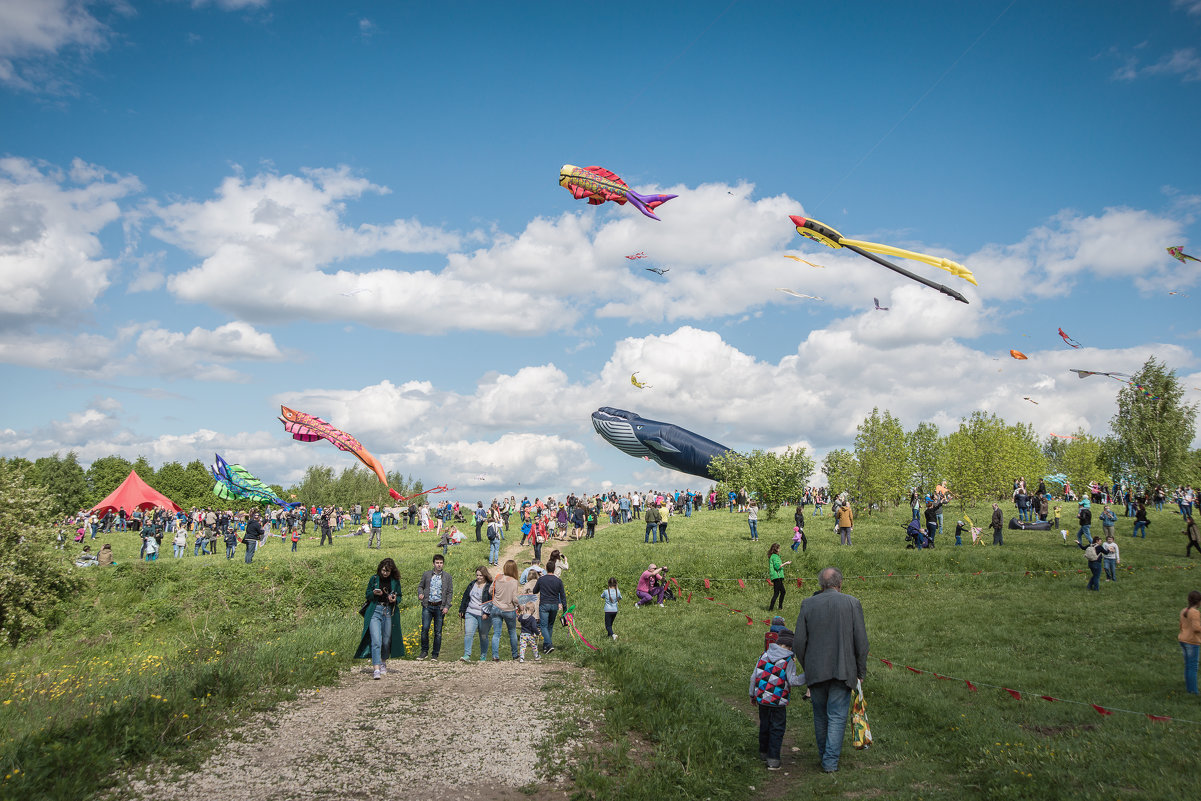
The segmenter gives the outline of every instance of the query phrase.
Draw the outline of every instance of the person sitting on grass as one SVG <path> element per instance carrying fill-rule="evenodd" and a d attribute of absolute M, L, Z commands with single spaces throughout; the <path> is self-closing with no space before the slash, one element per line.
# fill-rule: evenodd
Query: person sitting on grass
<path fill-rule="evenodd" d="M 639 599 L 634 606 L 639 607 L 648 603 L 657 602 L 660 607 L 664 606 L 663 602 L 667 587 L 663 580 L 666 568 L 659 568 L 652 562 L 646 571 L 642 573 L 636 587 L 636 595 Z"/>
<path fill-rule="evenodd" d="M 749 689 L 750 697 L 758 706 L 759 716 L 759 755 L 766 763 L 767 769 L 773 771 L 781 769 L 781 748 L 787 722 L 787 705 L 789 701 L 791 686 L 805 685 L 805 675 L 796 673 L 796 662 L 792 649 L 794 638 L 793 631 L 785 629 L 780 631 L 775 642 L 770 644 L 758 660 L 751 676 Z"/>

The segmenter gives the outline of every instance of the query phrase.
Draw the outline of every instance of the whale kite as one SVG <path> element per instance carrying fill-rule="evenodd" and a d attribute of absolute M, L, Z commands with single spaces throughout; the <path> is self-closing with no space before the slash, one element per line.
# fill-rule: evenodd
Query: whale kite
<path fill-rule="evenodd" d="M 667 468 L 704 478 L 712 478 L 707 468 L 712 460 L 732 451 L 727 447 L 674 424 L 648 419 L 630 411 L 609 407 L 602 407 L 592 413 L 592 420 L 595 430 L 610 444 L 631 456 L 650 459 Z"/>

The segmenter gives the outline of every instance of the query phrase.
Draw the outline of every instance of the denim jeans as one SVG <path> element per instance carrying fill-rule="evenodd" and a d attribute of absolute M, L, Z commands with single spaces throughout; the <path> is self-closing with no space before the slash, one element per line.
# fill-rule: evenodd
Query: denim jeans
<path fill-rule="evenodd" d="M 835 679 L 810 685 L 817 750 L 820 756 L 823 770 L 828 772 L 837 770 L 845 733 L 851 698 L 851 691 L 841 680 Z"/>
<path fill-rule="evenodd" d="M 787 706 L 774 706 L 759 704 L 759 752 L 766 755 L 768 759 L 780 760 L 783 737 L 786 731 L 787 713 Z"/>
<path fill-rule="evenodd" d="M 471 660 L 474 641 L 478 631 L 478 636 L 480 644 L 480 661 L 486 661 L 491 620 L 485 620 L 480 616 L 467 612 L 464 618 L 465 631 L 464 648 L 463 658 Z"/>
<path fill-rule="evenodd" d="M 1116 566 L 1117 560 L 1113 557 L 1105 557 L 1103 560 L 1105 576 L 1112 581 L 1116 581 Z"/>
<path fill-rule="evenodd" d="M 851 537 L 852 528 L 848 527 L 839 527 L 840 545 L 852 546 Z"/>
<path fill-rule="evenodd" d="M 941 511 L 936 514 L 937 528 L 937 533 L 941 535 L 943 528 L 943 515 Z"/>
<path fill-rule="evenodd" d="M 491 648 L 493 657 L 499 658 L 500 638 L 503 627 L 507 624 L 511 649 L 511 658 L 518 659 L 518 640 L 516 610 L 507 612 L 499 611 L 492 616 L 492 637 Z"/>
<path fill-rule="evenodd" d="M 752 541 L 757 541 L 758 538 L 757 533 L 757 520 L 752 519 L 748 519 L 748 522 L 751 533 L 751 537 Z"/>
<path fill-rule="evenodd" d="M 436 657 L 440 652 L 444 619 L 444 613 L 441 605 L 431 606 L 423 605 L 422 612 L 422 627 L 420 641 L 420 654 L 430 654 L 429 630 L 432 622 L 434 630 L 433 648 L 432 655 Z"/>
<path fill-rule="evenodd" d="M 254 539 L 246 539 L 245 542 L 246 548 L 245 563 L 251 564 L 258 544 L 258 541 Z"/>
<path fill-rule="evenodd" d="M 1199 652 L 1201 652 L 1201 646 L 1196 644 L 1180 643 L 1182 648 L 1184 658 L 1186 691 L 1191 694 L 1198 694 L 1198 674 Z"/>
<path fill-rule="evenodd" d="M 685 502 L 685 517 L 691 517 L 692 510 L 692 506 L 691 502 Z"/>
<path fill-rule="evenodd" d="M 1102 560 L 1098 560 L 1088 563 L 1090 574 L 1090 579 L 1087 585 L 1088 590 L 1100 591 L 1100 579 L 1102 571 Z"/>
<path fill-rule="evenodd" d="M 500 540 L 497 536 L 490 540 L 489 563 L 494 565 L 498 563 L 499 558 Z"/>
<path fill-rule="evenodd" d="M 186 546 L 182 545 L 173 545 L 174 558 L 180 558 L 183 556 Z"/>
<path fill-rule="evenodd" d="M 553 632 L 558 605 L 549 606 L 539 606 L 539 621 L 545 649 L 553 646 Z"/>
<path fill-rule="evenodd" d="M 1137 537 L 1141 529 L 1142 532 L 1142 538 L 1146 538 L 1146 533 L 1147 521 L 1135 521 L 1132 537 Z"/>
<path fill-rule="evenodd" d="M 648 522 L 646 525 L 646 529 L 644 539 L 644 543 L 657 543 L 658 539 L 657 528 L 656 524 L 652 522 Z"/>
<path fill-rule="evenodd" d="M 386 641 L 390 642 L 392 621 L 391 611 L 386 603 L 381 603 L 376 605 L 369 623 L 370 643 L 372 664 L 377 666 L 382 664 L 385 660 L 381 652 L 382 644 Z"/>
<path fill-rule="evenodd" d="M 1078 531 L 1077 538 L 1078 544 L 1085 542 L 1091 542 L 1091 538 L 1090 525 L 1082 525 Z"/>

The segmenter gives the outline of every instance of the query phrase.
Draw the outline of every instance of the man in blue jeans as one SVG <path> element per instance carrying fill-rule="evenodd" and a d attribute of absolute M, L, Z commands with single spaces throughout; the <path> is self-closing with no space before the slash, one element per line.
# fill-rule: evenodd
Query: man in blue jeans
<path fill-rule="evenodd" d="M 531 591 L 539 596 L 539 621 L 543 639 L 542 651 L 547 654 L 554 650 L 553 641 L 553 632 L 555 623 L 556 611 L 561 614 L 566 608 L 566 598 L 564 586 L 560 578 L 552 573 L 546 573 L 539 577 Z"/>
<path fill-rule="evenodd" d="M 433 557 L 431 570 L 425 571 L 419 584 L 418 599 L 422 607 L 422 625 L 420 641 L 420 652 L 418 659 L 423 660 L 430 656 L 429 630 L 432 623 L 434 630 L 432 657 L 435 661 L 439 658 L 444 618 L 449 609 L 453 594 L 453 580 L 450 574 L 443 572 L 444 556 L 439 553 Z"/>
<path fill-rule="evenodd" d="M 868 644 L 862 607 L 858 599 L 841 593 L 842 575 L 836 567 L 826 567 L 818 575 L 820 591 L 802 602 L 795 629 L 794 650 L 796 660 L 803 666 L 807 684 L 810 688 L 817 748 L 823 770 L 828 773 L 837 772 L 847 722 L 852 690 L 865 676 Z"/>

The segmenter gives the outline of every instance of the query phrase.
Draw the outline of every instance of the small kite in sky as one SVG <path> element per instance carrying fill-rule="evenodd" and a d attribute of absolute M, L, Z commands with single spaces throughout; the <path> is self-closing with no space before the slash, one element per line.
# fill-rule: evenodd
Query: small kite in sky
<path fill-rule="evenodd" d="M 791 289 L 777 287 L 776 290 L 802 299 L 811 299 L 819 301 L 824 300 L 820 297 L 804 294 Z"/>
<path fill-rule="evenodd" d="M 802 258 L 796 256 L 785 254 L 785 258 L 788 258 L 801 263 L 804 263 L 812 267 L 817 268 L 825 269 L 826 266 L 810 262 Z"/>
<path fill-rule="evenodd" d="M 1067 345 L 1075 349 L 1078 349 L 1082 347 L 1078 342 L 1064 332 L 1063 328 L 1059 328 L 1058 333 Z"/>
<path fill-rule="evenodd" d="M 1038 402 L 1027 396 L 1022 399 L 1028 401 L 1035 405 L 1039 405 Z"/>
<path fill-rule="evenodd" d="M 486 481 L 487 479 L 485 475 L 481 474 L 476 476 L 476 480 L 482 481 Z"/>
<path fill-rule="evenodd" d="M 376 475 L 380 483 L 384 484 L 392 498 L 399 500 L 403 496 L 389 487 L 385 471 L 379 460 L 366 450 L 360 442 L 348 433 L 334 427 L 320 418 L 281 405 L 281 415 L 278 419 L 284 424 L 284 428 L 294 439 L 304 442 L 311 442 L 321 439 L 327 439 L 339 449 L 353 454 L 370 470 Z"/>
<path fill-rule="evenodd" d="M 1188 294 L 1178 290 L 1172 290 L 1167 293 L 1174 296 L 1178 295 L 1186 298 L 1190 296 Z"/>
<path fill-rule="evenodd" d="M 1131 377 L 1126 374 L 1118 372 L 1112 372 L 1090 371 L 1075 369 L 1069 371 L 1076 373 L 1081 379 L 1096 375 L 1111 377 L 1115 380 L 1128 385 L 1134 388 L 1140 392 L 1146 397 L 1153 400 L 1159 400 L 1160 396 L 1153 395 L 1146 386 L 1133 381 Z"/>
<path fill-rule="evenodd" d="M 875 310 L 882 311 L 888 311 L 891 307 L 882 307 L 879 303 L 878 298 L 873 298 Z"/>
<path fill-rule="evenodd" d="M 361 293 L 366 292 L 370 293 L 372 291 L 367 288 L 359 288 L 346 292 L 339 293 L 343 296 L 352 296 Z"/>
<path fill-rule="evenodd" d="M 661 276 L 671 269 L 669 268 L 648 267 L 643 269 L 653 272 Z"/>
<path fill-rule="evenodd" d="M 1044 476 L 1044 482 L 1048 482 L 1060 484 L 1062 485 L 1068 483 L 1068 478 L 1063 472 Z"/>
<path fill-rule="evenodd" d="M 844 247 L 896 272 L 964 303 L 968 303 L 967 299 L 957 291 L 900 267 L 874 254 L 881 254 L 914 260 L 945 270 L 976 285 L 976 281 L 971 271 L 951 260 L 880 244 L 845 238 L 836 230 L 818 221 L 794 215 L 790 217 L 798 233 L 805 237 L 835 249 Z"/>
<path fill-rule="evenodd" d="M 642 382 L 636 379 L 637 371 L 632 373 L 630 379 L 632 385 L 640 389 L 647 388 L 651 388 L 652 385 Z"/>
<path fill-rule="evenodd" d="M 1009 352 L 1012 358 L 1019 360 L 1027 360 L 1028 358 L 1025 354 L 1017 350 L 1011 349 Z"/>
<path fill-rule="evenodd" d="M 613 201 L 622 206 L 629 200 L 643 215 L 659 221 L 654 211 L 658 206 L 678 196 L 665 194 L 641 195 L 631 190 L 625 182 L 613 172 L 598 166 L 591 166 L 583 168 L 568 164 L 561 167 L 559 184 L 570 191 L 576 199 L 587 198 L 590 205 L 599 205 L 607 201 Z"/>
<path fill-rule="evenodd" d="M 641 251 L 634 254 L 624 256 L 629 260 L 635 260 L 639 259 L 646 258 L 646 255 L 644 251 Z"/>
<path fill-rule="evenodd" d="M 1201 262 L 1201 259 L 1190 255 L 1183 252 L 1182 246 L 1177 246 L 1175 247 L 1167 247 L 1166 250 L 1171 256 L 1182 263 L 1186 263 L 1186 260 L 1189 260 Z"/>
<path fill-rule="evenodd" d="M 1072 435 L 1061 435 L 1051 432 L 1050 435 L 1052 437 L 1073 440 L 1079 437 Z"/>

